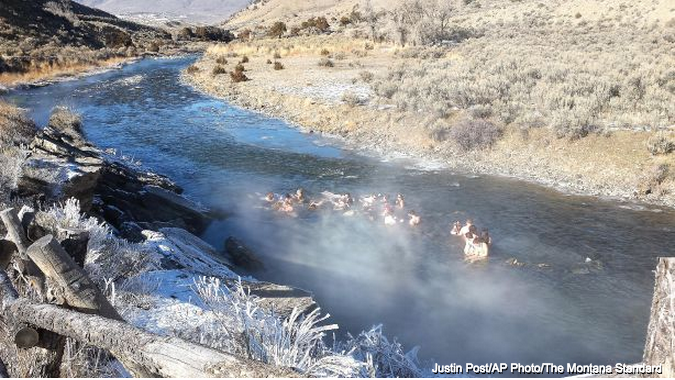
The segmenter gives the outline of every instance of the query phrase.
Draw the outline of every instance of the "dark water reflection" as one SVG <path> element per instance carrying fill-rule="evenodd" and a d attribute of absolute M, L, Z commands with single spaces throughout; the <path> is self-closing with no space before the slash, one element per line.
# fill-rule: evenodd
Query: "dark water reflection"
<path fill-rule="evenodd" d="M 674 212 L 564 195 L 532 185 L 506 179 L 465 177 L 442 170 L 421 170 L 405 160 L 385 164 L 328 146 L 331 141 L 288 128 L 284 122 L 232 107 L 179 84 L 178 73 L 191 59 L 147 60 L 119 71 L 9 95 L 16 102 L 28 108 L 42 124 L 55 104 L 71 105 L 84 115 L 87 137 L 104 148 L 115 147 L 123 154 L 142 161 L 148 167 L 173 177 L 195 199 L 234 211 L 230 219 L 214 224 L 204 236 L 218 248 L 229 234 L 243 238 L 265 258 L 268 270 L 255 276 L 309 289 L 344 331 L 356 332 L 382 321 L 388 335 L 398 337 L 406 346 L 421 345 L 421 359 L 449 363 L 519 362 L 564 364 L 568 362 L 603 364 L 640 361 L 648 317 L 656 257 L 672 255 L 671 243 L 675 242 Z M 313 193 L 328 190 L 358 194 L 368 192 L 405 193 L 409 206 L 423 214 L 423 225 L 413 232 L 406 228 L 385 228 L 358 217 L 349 218 L 334 214 L 304 216 L 292 221 L 272 216 L 259 208 L 258 193 L 291 191 L 301 185 Z M 496 242 L 489 264 L 470 267 L 461 261 L 461 243 L 447 236 L 447 226 L 452 220 L 473 217 L 479 226 L 488 226 Z M 504 264 L 510 257 L 527 264 L 517 268 Z M 587 257 L 595 263 L 584 264 Z"/>

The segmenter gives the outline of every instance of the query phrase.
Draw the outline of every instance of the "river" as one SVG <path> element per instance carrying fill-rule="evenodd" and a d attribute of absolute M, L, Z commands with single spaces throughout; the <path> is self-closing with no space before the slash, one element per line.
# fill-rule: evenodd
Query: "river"
<path fill-rule="evenodd" d="M 675 213 L 671 210 L 568 195 L 523 182 L 504 178 L 465 176 L 407 159 L 382 160 L 341 149 L 339 140 L 301 132 L 281 120 L 237 108 L 191 89 L 180 81 L 179 72 L 195 58 L 143 60 L 122 69 L 38 88 L 14 91 L 7 97 L 26 109 L 43 125 L 54 105 L 68 105 L 83 115 L 86 137 L 103 148 L 110 148 L 174 179 L 193 199 L 232 213 L 226 220 L 214 223 L 203 237 L 220 250 L 226 237 L 234 234 L 262 256 L 267 268 L 253 276 L 311 290 L 322 307 L 340 327 L 341 337 L 383 323 L 385 335 L 396 337 L 407 349 L 419 344 L 421 361 L 428 367 L 438 364 L 491 362 L 608 364 L 640 362 L 648 320 L 656 256 L 668 256 L 675 238 Z M 389 228 L 358 217 L 346 217 L 336 213 L 284 218 L 261 209 L 260 194 L 289 192 L 301 186 L 313 195 L 325 190 L 358 194 L 375 193 L 404 194 L 408 205 L 422 215 L 423 222 L 416 230 L 400 226 Z M 495 242 L 488 264 L 468 265 L 461 260 L 463 244 L 447 234 L 450 221 L 472 217 L 479 227 L 489 227 Z M 513 257 L 526 265 L 518 267 L 505 263 Z"/>

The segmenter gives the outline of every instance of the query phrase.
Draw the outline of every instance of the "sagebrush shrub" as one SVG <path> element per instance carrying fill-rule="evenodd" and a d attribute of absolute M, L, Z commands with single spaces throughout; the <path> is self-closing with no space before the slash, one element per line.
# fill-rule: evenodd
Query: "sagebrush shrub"
<path fill-rule="evenodd" d="M 227 57 L 221 56 L 216 59 L 216 63 L 220 65 L 224 65 L 228 63 Z"/>
<path fill-rule="evenodd" d="M 493 145 L 501 136 L 501 130 L 494 124 L 485 120 L 465 120 L 452 127 L 450 131 L 449 135 L 454 142 L 462 149 L 466 151 L 477 149 L 487 148 Z"/>
<path fill-rule="evenodd" d="M 33 138 L 37 132 L 37 128 L 33 121 L 27 117 L 25 113 L 17 108 L 7 103 L 0 101 L 0 145 L 11 145 L 28 144 Z"/>
<path fill-rule="evenodd" d="M 236 70 L 232 72 L 230 72 L 230 75 L 232 82 L 236 83 L 248 81 L 250 79 L 243 73 L 245 72 L 241 71 Z"/>
<path fill-rule="evenodd" d="M 189 65 L 191 66 L 187 67 L 186 72 L 189 74 L 193 74 L 200 71 L 199 67 L 195 65 Z"/>
<path fill-rule="evenodd" d="M 243 63 L 248 63 L 249 61 L 249 60 L 248 56 L 243 56 L 240 62 L 240 63 L 245 64 Z"/>
<path fill-rule="evenodd" d="M 62 106 L 59 106 L 54 108 L 48 122 L 49 127 L 59 131 L 74 139 L 82 139 L 83 137 L 81 116 L 70 109 Z"/>
<path fill-rule="evenodd" d="M 319 61 L 318 65 L 322 67 L 334 67 L 334 62 L 328 58 L 324 57 Z"/>
<path fill-rule="evenodd" d="M 273 65 L 274 70 L 283 70 L 284 68 L 283 64 L 282 63 L 277 61 L 278 62 L 274 62 L 274 67 Z"/>
<path fill-rule="evenodd" d="M 227 71 L 223 66 L 217 65 L 213 67 L 212 73 L 214 76 L 219 75 L 227 73 Z"/>
<path fill-rule="evenodd" d="M 675 151 L 675 143 L 667 137 L 665 133 L 659 132 L 656 134 L 649 138 L 647 143 L 647 147 L 649 151 L 652 155 L 661 155 L 668 154 Z"/>

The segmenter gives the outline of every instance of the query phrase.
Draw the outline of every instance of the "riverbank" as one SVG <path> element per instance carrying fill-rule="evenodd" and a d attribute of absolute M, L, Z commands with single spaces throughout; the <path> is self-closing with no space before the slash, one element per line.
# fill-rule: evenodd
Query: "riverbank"
<path fill-rule="evenodd" d="M 402 49 L 390 44 L 377 44 L 341 36 L 296 37 L 283 40 L 265 39 L 212 47 L 194 67 L 184 73 L 185 80 L 202 91 L 242 107 L 285 119 L 307 130 L 344 136 L 350 148 L 374 151 L 383 155 L 405 155 L 442 163 L 449 168 L 460 172 L 506 176 L 537 183 L 565 192 L 675 207 L 675 181 L 669 171 L 675 162 L 672 154 L 652 155 L 648 148 L 650 142 L 665 134 L 667 140 L 673 136 L 672 129 L 621 128 L 609 125 L 579 138 L 562 137 L 554 128 L 540 127 L 523 128 L 521 123 L 504 124 L 495 111 L 474 107 L 466 110 L 453 108 L 446 117 L 440 119 L 422 107 L 418 109 L 402 102 L 415 102 L 412 98 L 388 99 L 382 95 L 388 85 L 403 86 L 409 78 L 386 82 L 402 68 L 417 68 L 421 71 L 430 70 L 429 65 L 443 67 L 464 59 L 462 50 Z M 461 148 L 450 136 L 455 125 L 484 119 L 498 126 L 500 137 L 489 147 L 467 150 Z M 234 83 L 228 74 L 242 61 L 248 81 Z M 223 67 L 222 74 L 214 74 L 214 67 Z M 546 119 L 535 122 L 546 125 Z"/>
<path fill-rule="evenodd" d="M 364 376 L 372 372 L 382 376 L 420 376 L 421 372 L 396 343 L 389 345 L 379 329 L 366 331 L 348 342 L 338 342 L 340 349 L 333 351 L 323 340 L 326 331 L 336 330 L 337 325 L 326 325 L 311 294 L 301 289 L 257 280 L 249 276 L 245 264 L 257 260 L 239 240 L 220 251 L 198 237 L 219 215 L 182 195 L 182 189 L 166 177 L 152 172 L 111 151 L 103 151 L 84 139 L 82 119 L 69 110 L 59 107 L 54 110 L 46 127 L 40 131 L 19 109 L 0 102 L 3 111 L 0 116 L 0 209 L 13 208 L 24 223 L 29 244 L 49 234 L 53 235 L 107 297 L 125 321 L 146 331 L 180 338 L 246 358 L 293 368 L 310 376 Z M 66 377 L 122 376 L 126 373 L 117 362 L 99 350 L 71 341 L 66 351 L 63 367 L 53 372 Z M 4 343 L 0 352 L 0 360 L 8 366 L 9 373 L 17 377 L 40 373 L 30 362 L 17 362 Z M 23 275 L 19 266 L 9 266 L 9 274 L 22 296 L 37 302 L 45 302 L 43 289 L 27 290 L 21 279 Z M 389 359 L 409 363 L 410 367 L 391 369 Z M 371 354 L 376 367 L 365 360 Z M 282 342 L 276 339 L 289 333 Z M 376 348 L 367 342 L 379 342 Z M 0 234 L 7 231 L 0 224 Z"/>

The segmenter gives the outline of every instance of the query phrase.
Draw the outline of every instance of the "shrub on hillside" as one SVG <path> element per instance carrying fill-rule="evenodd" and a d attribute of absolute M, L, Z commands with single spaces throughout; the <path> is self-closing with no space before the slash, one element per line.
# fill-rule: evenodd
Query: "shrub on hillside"
<path fill-rule="evenodd" d="M 248 63 L 250 61 L 248 56 L 244 55 L 241 59 L 240 63 L 245 64 L 243 63 Z"/>
<path fill-rule="evenodd" d="M 328 49 L 324 48 L 323 48 L 320 53 L 323 56 L 328 56 L 330 55 L 330 51 Z"/>
<path fill-rule="evenodd" d="M 282 63 L 277 61 L 278 62 L 274 62 L 274 67 L 273 65 L 274 70 L 283 70 L 284 68 L 283 64 Z"/>
<path fill-rule="evenodd" d="M 213 67 L 212 73 L 214 76 L 223 74 L 227 73 L 227 71 L 223 66 L 217 65 Z"/>
<path fill-rule="evenodd" d="M 328 58 L 324 57 L 325 58 L 321 58 L 321 59 L 318 63 L 319 66 L 324 67 L 334 67 L 334 62 Z"/>
<path fill-rule="evenodd" d="M 302 22 L 301 27 L 303 29 L 314 29 L 322 33 L 328 32 L 330 29 L 330 25 L 325 17 L 321 16 L 322 17 L 312 17 L 306 21 Z"/>
<path fill-rule="evenodd" d="M 221 56 L 216 59 L 216 63 L 220 65 L 224 65 L 228 63 L 227 57 Z"/>
<path fill-rule="evenodd" d="M 501 136 L 501 130 L 494 124 L 485 120 L 464 120 L 453 127 L 450 131 L 449 136 L 460 148 L 466 151 L 477 149 L 487 148 L 493 145 Z"/>
<path fill-rule="evenodd" d="M 363 82 L 367 83 L 371 83 L 374 78 L 374 74 L 372 72 L 363 70 L 359 73 L 359 77 Z"/>
<path fill-rule="evenodd" d="M 0 101 L 0 145 L 11 145 L 28 144 L 33 138 L 37 130 L 36 125 L 19 109 L 9 104 Z"/>
<path fill-rule="evenodd" d="M 274 59 L 280 59 L 282 58 L 279 52 L 275 52 L 273 56 Z"/>
<path fill-rule="evenodd" d="M 665 194 L 666 190 L 663 185 L 670 175 L 670 167 L 666 164 L 660 164 L 654 166 L 645 172 L 638 184 L 638 191 L 642 196 L 652 195 L 661 196 Z"/>
<path fill-rule="evenodd" d="M 287 30 L 287 26 L 284 22 L 278 21 L 273 24 L 268 31 L 268 35 L 271 37 L 276 37 L 280 39 Z"/>
<path fill-rule="evenodd" d="M 230 73 L 230 76 L 233 83 L 238 83 L 248 81 L 249 79 L 245 74 L 243 69 L 240 70 L 239 68 L 244 66 L 238 65 L 233 72 Z"/>
<path fill-rule="evenodd" d="M 200 71 L 199 67 L 195 65 L 191 65 L 187 67 L 186 71 L 188 74 L 192 74 L 196 73 Z"/>
<path fill-rule="evenodd" d="M 54 108 L 48 122 L 48 127 L 52 128 L 63 133 L 71 138 L 75 140 L 83 139 L 82 124 L 81 116 L 70 109 L 62 106 L 59 106 Z"/>
<path fill-rule="evenodd" d="M 675 142 L 671 141 L 663 132 L 659 132 L 653 136 L 648 139 L 647 145 L 649 152 L 653 155 L 659 155 L 668 154 L 675 151 Z"/>
<path fill-rule="evenodd" d="M 342 94 L 341 100 L 346 104 L 351 107 L 354 107 L 362 105 L 363 105 L 366 101 L 356 94 L 350 91 L 347 91 Z"/>

